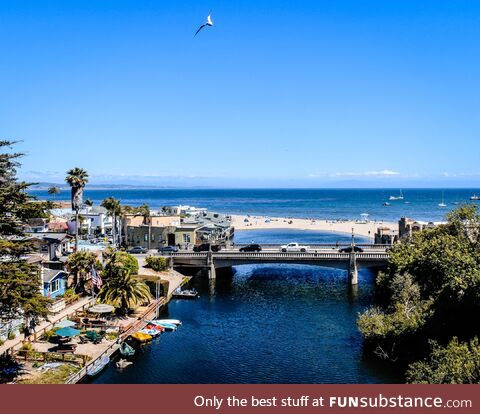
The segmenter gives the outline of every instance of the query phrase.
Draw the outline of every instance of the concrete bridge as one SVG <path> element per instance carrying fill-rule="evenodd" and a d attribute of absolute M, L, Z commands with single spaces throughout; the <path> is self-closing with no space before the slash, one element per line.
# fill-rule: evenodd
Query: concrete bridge
<path fill-rule="evenodd" d="M 356 245 L 362 248 L 364 252 L 341 253 L 335 245 L 322 245 L 310 246 L 307 252 L 280 252 L 280 246 L 268 245 L 269 249 L 263 248 L 262 252 L 242 252 L 232 249 L 222 250 L 218 252 L 205 252 L 197 253 L 188 251 L 171 254 L 173 267 L 187 267 L 207 270 L 210 279 L 216 278 L 216 269 L 249 264 L 274 264 L 283 263 L 313 265 L 343 269 L 348 271 L 349 283 L 353 285 L 358 284 L 358 268 L 385 268 L 388 260 L 388 246 L 374 245 Z"/>

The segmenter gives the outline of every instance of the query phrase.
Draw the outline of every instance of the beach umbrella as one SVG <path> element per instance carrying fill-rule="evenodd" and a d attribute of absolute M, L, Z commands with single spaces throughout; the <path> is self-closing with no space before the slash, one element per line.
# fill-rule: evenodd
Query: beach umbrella
<path fill-rule="evenodd" d="M 97 314 L 104 313 L 109 313 L 113 312 L 115 308 L 113 306 L 105 304 L 97 304 L 88 309 L 89 312 L 94 313 L 99 313 Z"/>
<path fill-rule="evenodd" d="M 55 328 L 61 328 L 72 327 L 76 325 L 76 323 L 67 319 L 66 319 L 54 325 Z"/>
<path fill-rule="evenodd" d="M 77 329 L 75 329 L 71 327 L 66 327 L 60 329 L 55 332 L 56 335 L 62 337 L 72 337 L 80 335 L 81 331 Z"/>

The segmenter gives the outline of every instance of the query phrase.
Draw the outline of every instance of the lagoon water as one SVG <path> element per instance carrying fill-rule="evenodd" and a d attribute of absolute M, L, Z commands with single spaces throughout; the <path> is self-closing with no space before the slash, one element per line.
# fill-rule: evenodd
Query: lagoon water
<path fill-rule="evenodd" d="M 344 271 L 313 266 L 285 265 L 250 265 L 236 267 L 232 276 L 223 276 L 212 282 L 202 278 L 194 278 L 191 283 L 200 293 L 200 298 L 193 300 L 172 300 L 161 316 L 166 317 L 183 320 L 183 325 L 175 333 L 165 333 L 150 344 L 139 346 L 132 365 L 120 371 L 112 364 L 94 379 L 94 383 L 374 383 L 401 382 L 401 378 L 376 361 L 365 359 L 362 355 L 362 339 L 356 327 L 357 314 L 372 304 L 374 274 L 368 271 L 360 271 L 358 290 L 349 289 Z M 282 235 L 282 231 L 258 232 L 237 232 L 237 242 L 248 241 L 252 238 L 259 242 L 285 242 L 293 240 L 306 243 L 330 242 L 332 235 L 321 235 L 317 232 L 290 232 Z"/>
<path fill-rule="evenodd" d="M 399 196 L 399 189 L 110 189 L 90 189 L 86 186 L 85 197 L 91 199 L 97 205 L 109 195 L 121 200 L 123 204 L 140 205 L 147 202 L 153 209 L 168 205 L 187 204 L 229 214 L 247 214 L 286 217 L 312 217 L 320 219 L 359 219 L 361 213 L 369 213 L 372 220 L 397 221 L 402 215 L 419 220 L 434 221 L 442 221 L 446 213 L 461 203 L 468 202 L 470 196 L 476 193 L 480 194 L 480 189 L 448 189 L 443 192 L 446 209 L 437 206 L 442 200 L 442 189 L 408 189 L 403 191 L 404 200 L 391 201 L 391 206 L 386 207 L 382 205 L 391 196 Z M 46 191 L 35 190 L 30 192 L 43 199 L 53 199 Z M 64 189 L 56 199 L 69 199 L 69 191 Z"/>
<path fill-rule="evenodd" d="M 132 365 L 119 371 L 113 363 L 92 381 L 96 383 L 379 383 L 402 382 L 402 378 L 379 362 L 365 358 L 362 353 L 362 340 L 356 326 L 358 313 L 372 305 L 375 275 L 368 271 L 360 271 L 358 290 L 348 289 L 346 272 L 322 267 L 290 265 L 236 266 L 232 275 L 219 277 L 213 282 L 195 277 L 190 284 L 200 291 L 200 298 L 192 301 L 172 300 L 161 316 L 181 319 L 183 324 L 177 332 L 164 334 L 152 343 L 139 347 Z M 286 190 L 198 189 L 142 189 L 90 190 L 84 193 L 97 205 L 106 197 L 113 196 L 130 205 L 148 204 L 153 208 L 169 205 L 186 204 L 226 213 L 292 217 L 310 217 L 324 219 L 358 219 L 361 213 L 368 213 L 371 219 L 395 221 L 402 216 L 431 221 L 441 221 L 447 212 L 480 191 L 472 189 L 444 190 L 445 209 L 437 206 L 442 200 L 442 191 L 437 189 L 404 190 L 404 200 L 392 201 L 388 208 L 382 205 L 390 195 L 398 195 L 398 190 L 388 189 L 329 190 L 311 189 Z M 296 241 L 307 244 L 345 242 L 350 240 L 348 235 L 296 230 L 236 231 L 235 243 L 279 243 Z M 33 191 L 40 198 L 49 198 L 45 191 Z M 64 191 L 57 199 L 68 199 L 68 191 Z M 357 238 L 357 242 L 368 241 Z"/>

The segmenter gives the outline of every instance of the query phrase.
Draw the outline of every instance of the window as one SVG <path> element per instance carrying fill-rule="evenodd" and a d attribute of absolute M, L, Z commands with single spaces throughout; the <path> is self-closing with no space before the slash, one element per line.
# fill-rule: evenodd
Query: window
<path fill-rule="evenodd" d="M 148 241 L 148 233 L 145 233 L 144 236 L 144 241 Z"/>
<path fill-rule="evenodd" d="M 60 288 L 60 282 L 57 278 L 57 280 L 53 280 L 50 285 L 50 293 L 52 293 L 57 292 Z"/>
<path fill-rule="evenodd" d="M 185 234 L 184 232 L 183 237 L 183 242 L 186 243 L 190 243 L 191 241 L 190 235 L 189 234 Z"/>
<path fill-rule="evenodd" d="M 151 236 L 151 241 L 155 241 L 155 235 L 153 232 Z"/>

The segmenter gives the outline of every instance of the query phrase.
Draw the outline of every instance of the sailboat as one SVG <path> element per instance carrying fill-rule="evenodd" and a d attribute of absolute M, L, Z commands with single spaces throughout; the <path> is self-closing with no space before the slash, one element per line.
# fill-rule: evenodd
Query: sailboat
<path fill-rule="evenodd" d="M 438 206 L 444 208 L 442 207 L 447 207 L 447 206 L 444 201 L 444 193 L 442 190 L 442 202 L 438 204 Z"/>
<path fill-rule="evenodd" d="M 480 196 L 479 196 L 476 194 L 475 194 L 471 196 L 470 199 L 470 200 L 474 201 L 478 201 L 480 200 Z"/>
<path fill-rule="evenodd" d="M 391 196 L 390 195 L 389 200 L 393 201 L 396 200 L 403 200 L 404 198 L 402 191 L 401 189 L 400 192 L 399 196 Z"/>

